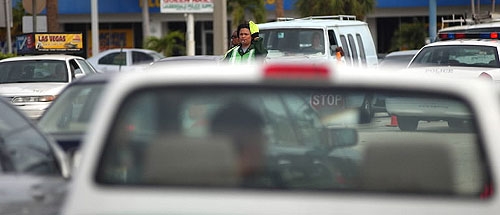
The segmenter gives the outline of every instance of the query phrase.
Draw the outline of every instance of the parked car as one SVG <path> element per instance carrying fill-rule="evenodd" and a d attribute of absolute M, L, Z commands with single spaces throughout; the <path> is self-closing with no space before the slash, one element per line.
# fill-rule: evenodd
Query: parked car
<path fill-rule="evenodd" d="M 395 51 L 388 54 L 383 58 L 379 64 L 378 68 L 380 69 L 389 70 L 398 70 L 407 68 L 407 67 L 409 63 L 418 51 L 419 50 L 404 50 L 400 51 Z"/>
<path fill-rule="evenodd" d="M 45 132 L 52 136 L 56 141 L 69 155 L 73 155 L 80 146 L 81 140 L 88 129 L 88 124 L 92 115 L 97 108 L 96 104 L 107 83 L 114 73 L 102 74 L 84 77 L 77 80 L 69 84 L 59 96 L 49 107 L 38 121 L 39 127 Z"/>
<path fill-rule="evenodd" d="M 36 56 L 22 56 L 9 58 L 0 60 L 0 95 L 8 99 L 14 105 L 20 109 L 32 119 L 38 119 L 49 105 L 56 98 L 66 85 L 80 77 L 98 73 L 84 58 L 78 56 L 64 55 L 38 55 Z"/>
<path fill-rule="evenodd" d="M 155 51 L 147 49 L 129 48 L 125 48 L 121 49 L 117 48 L 118 49 L 109 49 L 92 56 L 87 59 L 96 69 L 104 73 L 113 72 L 140 71 L 150 63 L 165 57 L 163 55 Z"/>
<path fill-rule="evenodd" d="M 264 65 L 204 65 L 202 74 L 198 65 L 168 66 L 169 73 L 158 67 L 148 71 L 148 76 L 141 73 L 125 73 L 113 78 L 98 103 L 100 111 L 93 117 L 81 151 L 83 161 L 75 177 L 61 214 L 200 214 L 329 214 L 333 212 L 344 214 L 399 214 L 403 211 L 407 214 L 493 214 L 500 210 L 500 201 L 495 192 L 500 166 L 496 140 L 500 139 L 500 105 L 497 87 L 490 82 L 478 80 L 428 78 L 400 73 L 382 74 L 375 72 L 369 74 L 338 71 L 324 65 L 283 65 L 268 64 Z M 391 98 L 404 98 L 408 100 L 433 99 L 461 104 L 470 116 L 472 126 L 466 131 L 456 130 L 441 122 L 426 122 L 418 132 L 402 132 L 397 128 L 387 127 L 390 117 L 365 124 L 358 123 L 360 112 L 350 108 L 342 108 L 345 100 L 342 95 L 354 95 L 376 93 Z M 317 111 L 323 106 L 337 107 L 328 112 Z M 314 95 L 339 95 L 321 97 Z"/>
<path fill-rule="evenodd" d="M 9 102 L 3 98 L 0 99 L 0 144 L 0 214 L 9 214 L 50 215 L 59 213 L 65 196 L 71 172 L 70 161 L 61 148 L 35 124 Z"/>

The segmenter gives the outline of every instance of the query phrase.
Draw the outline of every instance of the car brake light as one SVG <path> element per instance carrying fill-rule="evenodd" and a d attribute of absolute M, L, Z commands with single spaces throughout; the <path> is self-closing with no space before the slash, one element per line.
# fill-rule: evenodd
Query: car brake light
<path fill-rule="evenodd" d="M 480 78 L 488 80 L 493 80 L 492 76 L 485 72 L 483 72 L 477 77 Z"/>
<path fill-rule="evenodd" d="M 289 79 L 323 79 L 328 77 L 330 73 L 330 69 L 326 65 L 304 64 L 282 64 L 276 65 L 268 65 L 264 70 L 264 74 L 266 78 Z"/>

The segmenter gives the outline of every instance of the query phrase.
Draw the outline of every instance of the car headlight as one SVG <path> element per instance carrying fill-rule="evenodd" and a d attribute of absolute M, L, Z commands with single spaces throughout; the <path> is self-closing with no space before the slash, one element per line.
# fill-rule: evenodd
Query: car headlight
<path fill-rule="evenodd" d="M 47 95 L 43 96 L 23 96 L 15 97 L 12 99 L 12 103 L 17 104 L 15 103 L 20 103 L 37 102 L 50 102 L 54 100 L 55 100 L 56 96 L 52 95 Z"/>

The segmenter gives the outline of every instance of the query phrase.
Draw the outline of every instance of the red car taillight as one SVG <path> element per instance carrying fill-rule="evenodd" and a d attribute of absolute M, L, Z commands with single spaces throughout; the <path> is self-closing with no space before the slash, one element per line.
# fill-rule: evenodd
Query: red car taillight
<path fill-rule="evenodd" d="M 483 72 L 477 77 L 480 78 L 489 80 L 493 80 L 492 76 L 485 72 Z"/>

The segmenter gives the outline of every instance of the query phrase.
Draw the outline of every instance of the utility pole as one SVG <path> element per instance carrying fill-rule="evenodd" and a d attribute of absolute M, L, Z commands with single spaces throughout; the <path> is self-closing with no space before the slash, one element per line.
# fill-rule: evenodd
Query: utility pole
<path fill-rule="evenodd" d="M 228 35 L 227 32 L 227 0 L 213 0 L 214 7 L 213 16 L 213 33 L 214 55 L 223 55 L 227 50 L 228 41 L 227 40 Z"/>
<path fill-rule="evenodd" d="M 187 13 L 183 15 L 186 17 L 187 29 L 186 33 L 187 35 L 186 44 L 187 52 L 187 56 L 194 56 L 195 54 L 195 49 L 194 30 L 194 25 L 195 25 L 194 21 L 194 17 L 193 13 Z"/>
<path fill-rule="evenodd" d="M 276 0 L 275 2 L 276 18 L 282 17 L 286 16 L 284 14 L 284 8 L 283 1 L 285 0 Z"/>
<path fill-rule="evenodd" d="M 141 0 L 142 2 L 142 8 L 143 28 L 143 41 L 145 41 L 150 35 L 150 28 L 149 13 L 149 9 L 148 0 Z"/>
<path fill-rule="evenodd" d="M 438 0 L 429 0 L 429 35 L 430 41 L 431 43 L 435 41 L 436 37 L 437 25 L 437 5 L 436 1 Z"/>
<path fill-rule="evenodd" d="M 11 31 L 11 19 L 10 21 L 12 8 L 9 3 L 11 1 L 9 0 L 4 0 L 5 20 L 6 35 L 7 45 L 7 53 L 12 53 L 12 48 Z"/>
<path fill-rule="evenodd" d="M 91 0 L 91 25 L 92 51 L 92 55 L 97 55 L 99 52 L 99 30 L 98 11 L 98 0 Z"/>
<path fill-rule="evenodd" d="M 37 8 L 36 4 L 36 0 L 32 0 L 32 15 L 33 21 L 32 19 L 33 29 L 33 33 L 37 32 L 37 24 L 36 20 L 37 14 L 36 8 Z"/>

